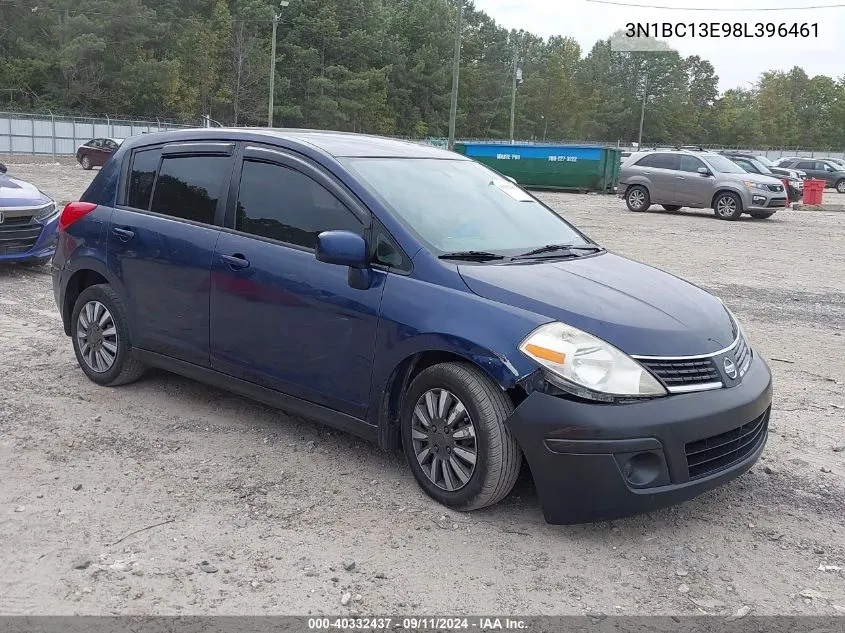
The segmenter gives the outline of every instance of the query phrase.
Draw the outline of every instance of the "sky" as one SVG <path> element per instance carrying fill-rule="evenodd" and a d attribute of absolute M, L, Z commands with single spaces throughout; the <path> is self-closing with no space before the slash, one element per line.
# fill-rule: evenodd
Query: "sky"
<path fill-rule="evenodd" d="M 586 55 L 598 39 L 606 39 L 616 30 L 626 28 L 627 23 L 683 23 L 745 23 L 747 33 L 754 34 L 760 22 L 766 30 L 769 23 L 776 29 L 781 25 L 806 24 L 811 35 L 807 37 L 740 38 L 686 37 L 666 38 L 666 42 L 684 56 L 697 55 L 711 62 L 718 76 L 720 91 L 739 87 L 747 89 L 767 70 L 789 70 L 795 66 L 803 67 L 809 76 L 827 75 L 837 79 L 845 75 L 845 0 L 601 0 L 474 0 L 477 9 L 483 10 L 505 28 L 523 29 L 545 38 L 555 35 L 575 37 Z M 810 10 L 810 6 L 824 7 Z"/>

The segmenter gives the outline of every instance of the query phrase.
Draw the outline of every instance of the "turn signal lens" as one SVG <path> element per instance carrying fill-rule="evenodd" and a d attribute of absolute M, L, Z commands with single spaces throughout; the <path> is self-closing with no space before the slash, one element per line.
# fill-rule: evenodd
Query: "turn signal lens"
<path fill-rule="evenodd" d="M 530 343 L 525 345 L 525 351 L 534 357 L 546 360 L 555 363 L 564 364 L 566 358 L 565 354 Z"/>

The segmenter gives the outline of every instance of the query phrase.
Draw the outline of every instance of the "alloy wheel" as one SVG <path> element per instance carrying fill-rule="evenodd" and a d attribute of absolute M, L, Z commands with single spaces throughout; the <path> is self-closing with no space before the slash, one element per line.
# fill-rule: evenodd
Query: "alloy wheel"
<path fill-rule="evenodd" d="M 643 191 L 639 189 L 635 189 L 628 194 L 628 199 L 631 206 L 635 208 L 640 209 L 644 206 L 645 200 L 645 195 Z"/>
<path fill-rule="evenodd" d="M 721 217 L 731 217 L 736 212 L 737 206 L 736 200 L 730 196 L 723 196 L 717 201 L 716 210 L 717 214 Z"/>
<path fill-rule="evenodd" d="M 96 373 L 105 373 L 114 365 L 118 350 L 118 333 L 113 317 L 107 308 L 101 302 L 92 300 L 85 304 L 79 314 L 76 331 L 77 343 L 82 357 L 89 368 Z"/>
<path fill-rule="evenodd" d="M 425 476 L 439 488 L 451 492 L 459 490 L 469 482 L 476 468 L 478 452 L 476 428 L 465 406 L 453 393 L 444 389 L 433 389 L 424 393 L 417 402 L 414 409 L 411 427 L 411 434 L 414 453 Z"/>

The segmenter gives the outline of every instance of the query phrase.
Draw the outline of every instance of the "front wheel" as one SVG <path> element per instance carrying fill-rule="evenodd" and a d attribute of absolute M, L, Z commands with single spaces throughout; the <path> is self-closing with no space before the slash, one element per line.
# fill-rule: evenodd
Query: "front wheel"
<path fill-rule="evenodd" d="M 626 203 L 629 210 L 635 212 L 642 212 L 647 210 L 651 204 L 649 192 L 645 187 L 636 184 L 628 189 L 625 196 Z"/>
<path fill-rule="evenodd" d="M 845 194 L 845 179 L 841 179 L 836 183 L 835 187 L 837 192 L 841 194 Z"/>
<path fill-rule="evenodd" d="M 522 463 L 522 454 L 514 438 L 505 425 L 505 421 L 513 411 L 513 405 L 505 393 L 479 369 L 469 363 L 444 363 L 424 369 L 413 381 L 403 399 L 401 428 L 404 451 L 415 479 L 428 495 L 443 505 L 458 511 L 470 511 L 495 504 L 507 496 L 515 484 Z"/>
<path fill-rule="evenodd" d="M 138 379 L 144 371 L 144 365 L 135 358 L 125 309 L 121 300 L 113 288 L 105 284 L 89 286 L 79 296 L 74 305 L 71 320 L 71 337 L 74 350 L 79 365 L 88 378 L 98 384 L 106 386 L 116 386 L 130 383 Z"/>
<path fill-rule="evenodd" d="M 737 220 L 742 214 L 742 202 L 738 195 L 729 192 L 725 192 L 718 195 L 714 203 L 714 210 L 717 217 L 726 220 Z"/>

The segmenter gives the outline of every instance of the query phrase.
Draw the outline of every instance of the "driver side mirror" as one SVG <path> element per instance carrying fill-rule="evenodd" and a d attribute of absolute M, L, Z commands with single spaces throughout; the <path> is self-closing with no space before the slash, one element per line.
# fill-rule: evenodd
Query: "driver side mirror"
<path fill-rule="evenodd" d="M 702 177 L 707 177 L 712 175 L 712 173 L 708 168 L 704 167 L 701 167 L 697 169 L 697 171 Z"/>
<path fill-rule="evenodd" d="M 369 267 L 369 258 L 366 243 L 363 237 L 350 231 L 324 231 L 318 235 L 315 253 L 316 259 L 321 262 L 349 267 L 355 269 L 364 269 Z"/>
<path fill-rule="evenodd" d="M 7 168 L 4 163 L 0 163 L 0 175 L 2 175 L 6 173 L 7 172 Z"/>

